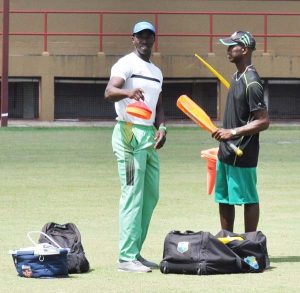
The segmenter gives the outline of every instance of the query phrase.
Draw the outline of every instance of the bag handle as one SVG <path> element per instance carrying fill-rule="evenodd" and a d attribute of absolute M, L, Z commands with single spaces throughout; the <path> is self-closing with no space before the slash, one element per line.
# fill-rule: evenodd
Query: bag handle
<path fill-rule="evenodd" d="M 195 234 L 195 232 L 190 230 L 185 230 L 187 231 L 182 232 L 178 230 L 173 230 L 169 233 L 181 235 L 186 235 Z"/>
<path fill-rule="evenodd" d="M 191 230 L 187 230 L 182 233 L 184 234 L 188 234 L 186 235 L 192 234 L 196 233 L 195 232 Z"/>
<path fill-rule="evenodd" d="M 55 241 L 49 236 L 43 232 L 39 231 L 29 231 L 27 234 L 27 236 L 29 239 L 34 245 L 35 246 L 39 245 L 31 238 L 31 234 L 38 233 L 43 235 L 47 238 L 60 249 L 62 249 L 62 247 Z"/>

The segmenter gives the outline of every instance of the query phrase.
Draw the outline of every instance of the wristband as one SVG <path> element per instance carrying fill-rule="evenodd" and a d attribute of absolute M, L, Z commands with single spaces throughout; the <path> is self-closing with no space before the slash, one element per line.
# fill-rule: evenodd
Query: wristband
<path fill-rule="evenodd" d="M 166 134 L 167 132 L 167 127 L 165 126 L 160 126 L 158 130 L 163 130 Z"/>

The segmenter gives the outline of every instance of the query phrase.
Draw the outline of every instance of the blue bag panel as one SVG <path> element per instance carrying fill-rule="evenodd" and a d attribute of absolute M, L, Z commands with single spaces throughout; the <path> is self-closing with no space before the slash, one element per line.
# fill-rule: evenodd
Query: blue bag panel
<path fill-rule="evenodd" d="M 67 256 L 68 250 L 61 250 L 60 254 L 52 255 L 46 255 L 20 254 L 16 254 L 12 255 L 18 274 L 20 277 L 47 278 L 68 277 Z"/>

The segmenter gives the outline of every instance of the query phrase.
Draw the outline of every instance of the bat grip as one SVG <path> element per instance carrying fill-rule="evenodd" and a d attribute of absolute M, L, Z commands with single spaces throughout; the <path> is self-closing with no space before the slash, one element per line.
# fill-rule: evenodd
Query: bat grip
<path fill-rule="evenodd" d="M 227 142 L 227 143 L 229 146 L 235 153 L 238 157 L 241 157 L 243 155 L 243 151 L 232 143 Z"/>

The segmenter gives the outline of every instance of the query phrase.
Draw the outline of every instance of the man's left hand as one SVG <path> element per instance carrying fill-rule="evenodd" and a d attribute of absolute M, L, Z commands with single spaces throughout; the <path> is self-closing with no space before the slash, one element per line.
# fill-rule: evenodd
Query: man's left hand
<path fill-rule="evenodd" d="M 156 142 L 154 146 L 154 149 L 158 149 L 162 148 L 166 141 L 166 131 L 164 130 L 158 130 L 156 133 L 155 138 L 154 138 Z"/>

